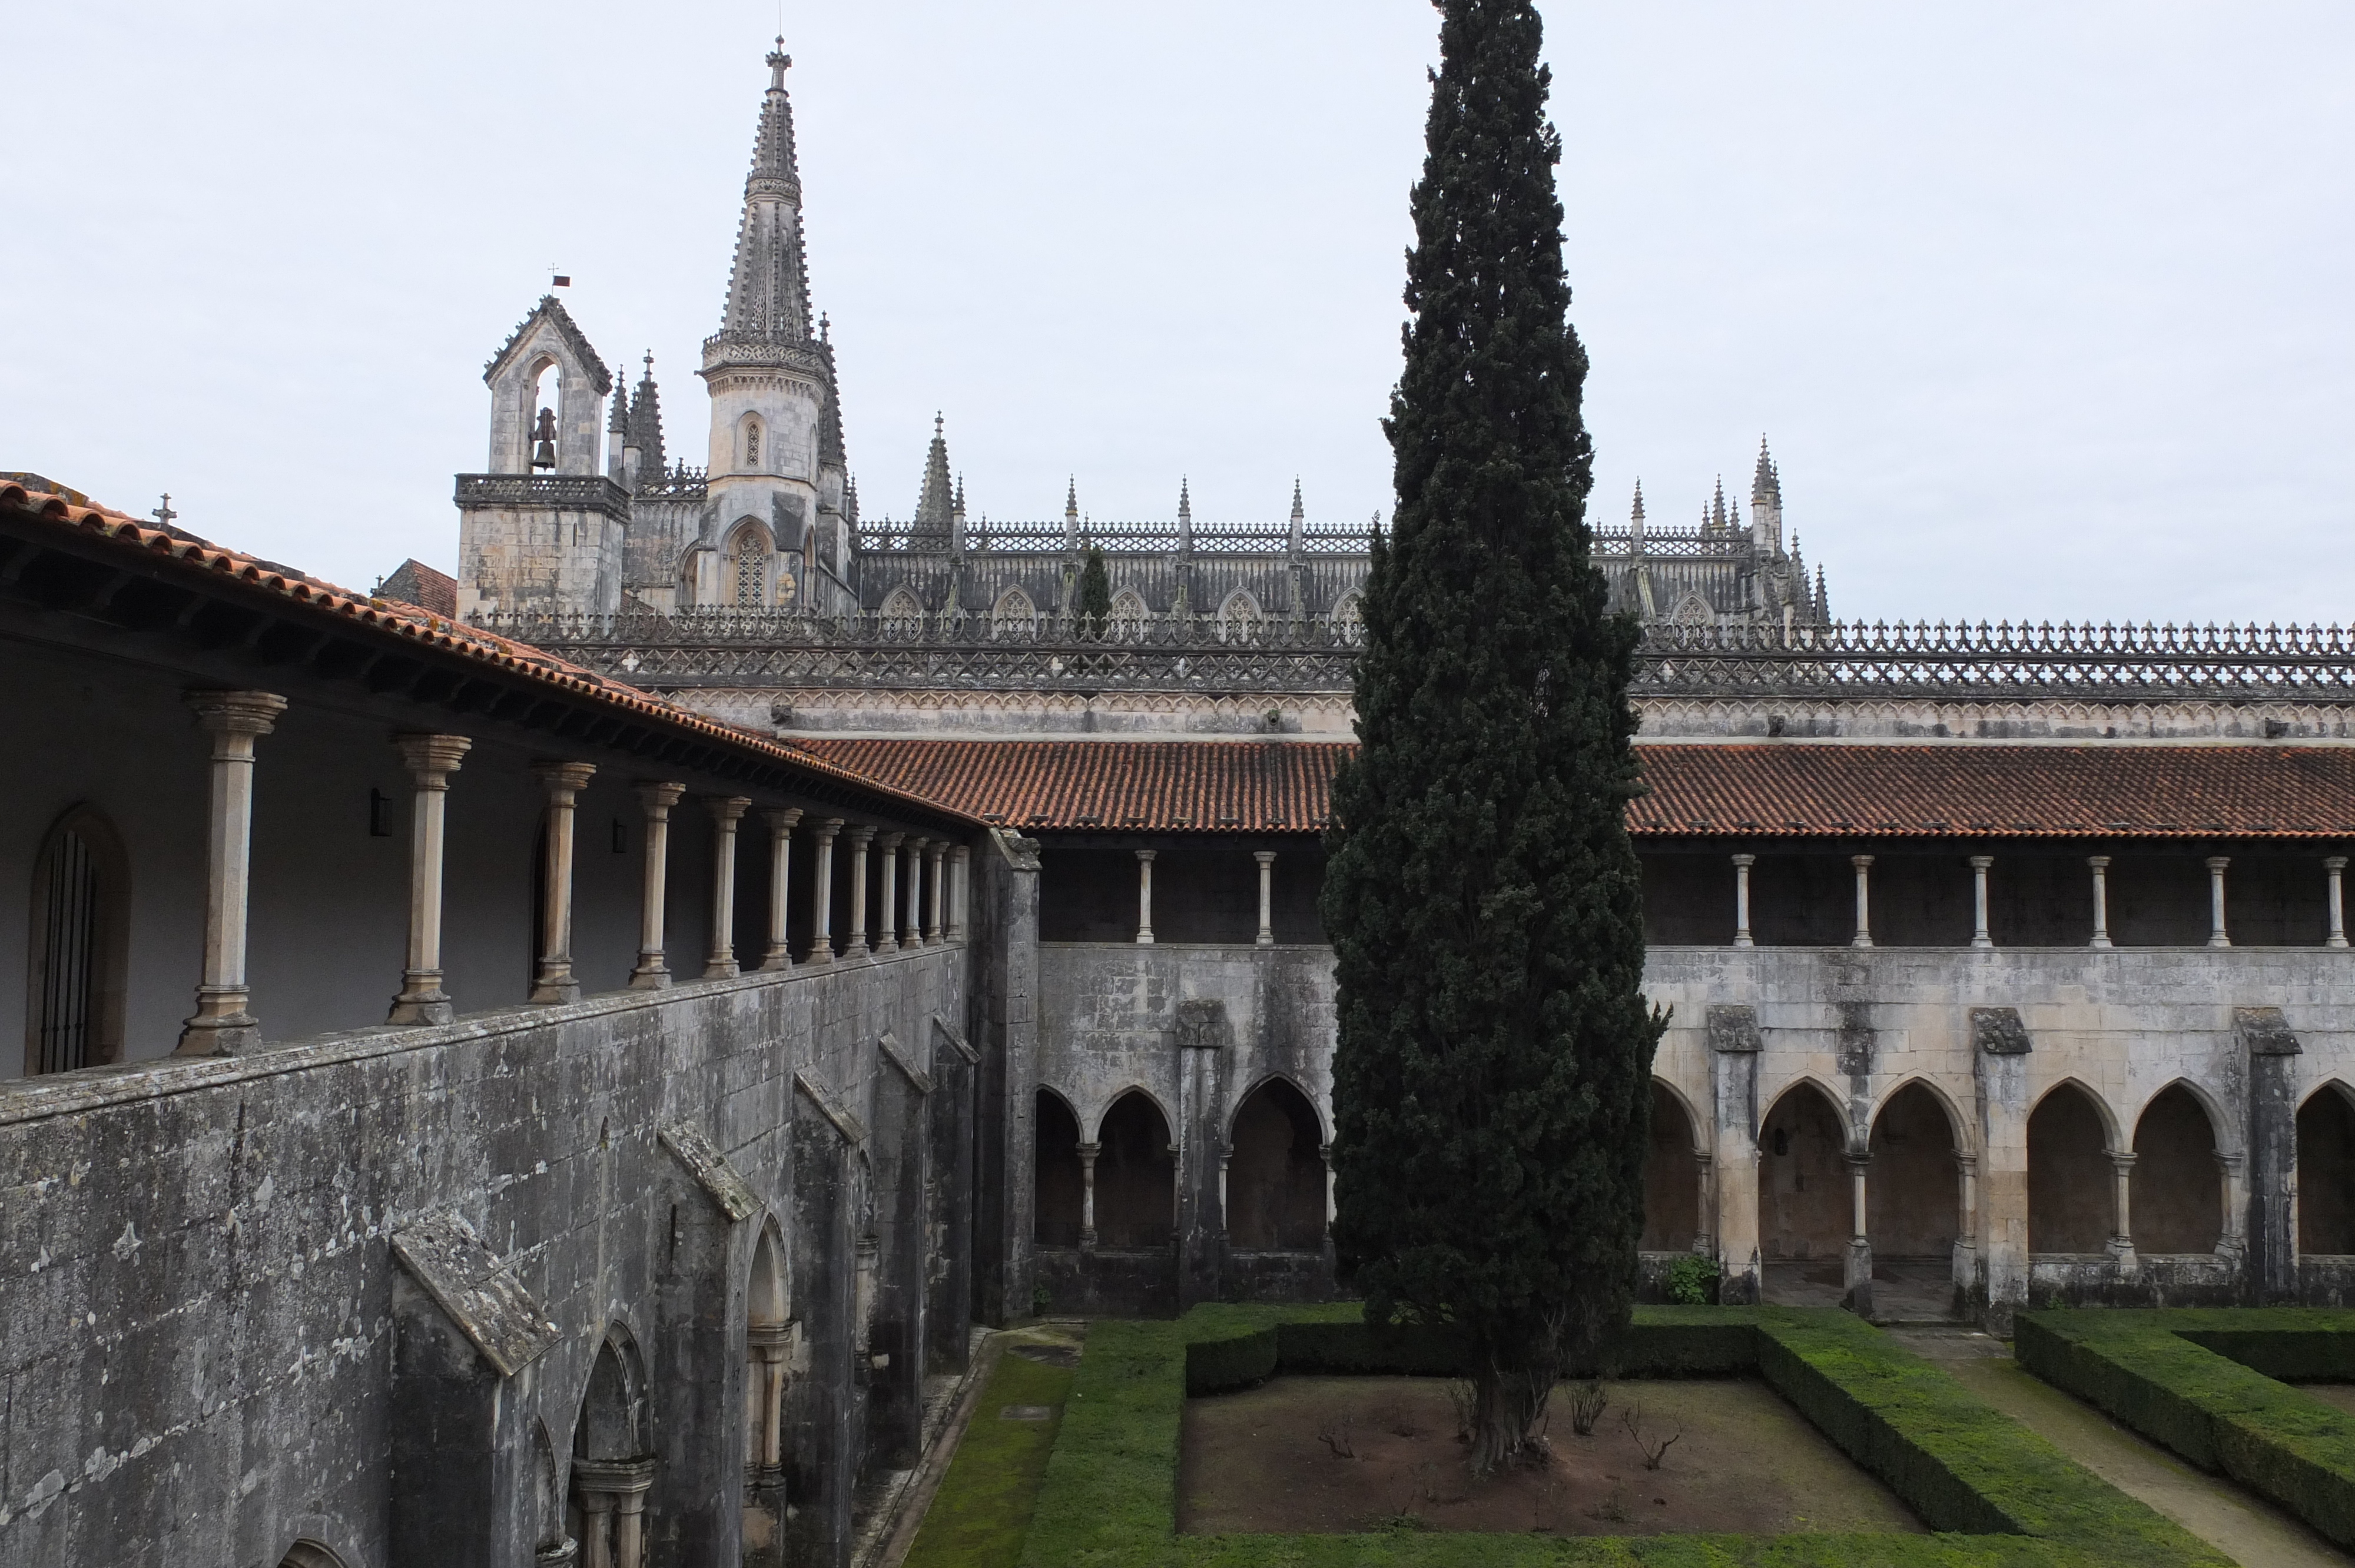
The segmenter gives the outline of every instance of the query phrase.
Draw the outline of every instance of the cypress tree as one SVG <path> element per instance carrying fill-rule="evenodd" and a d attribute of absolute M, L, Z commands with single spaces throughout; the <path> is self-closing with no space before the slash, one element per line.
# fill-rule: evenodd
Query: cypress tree
<path fill-rule="evenodd" d="M 1075 609 L 1080 620 L 1080 636 L 1092 640 L 1103 636 L 1108 626 L 1111 613 L 1111 594 L 1106 567 L 1101 548 L 1090 544 L 1077 589 Z"/>
<path fill-rule="evenodd" d="M 1467 1343 L 1475 1391 L 1472 1466 L 1484 1472 L 1523 1453 L 1561 1372 L 1625 1323 L 1633 1302 L 1652 1055 L 1665 1020 L 1644 1001 L 1640 878 L 1622 813 L 1639 789 L 1627 694 L 1637 627 L 1607 609 L 1584 518 L 1593 455 L 1580 410 L 1586 356 L 1568 320 L 1547 70 L 1540 62 L 1541 23 L 1531 0 L 1439 0 L 1444 18 L 1408 270 L 1404 367 L 1385 428 L 1394 450 L 1396 504 L 1391 538 L 1377 542 L 1363 603 L 1367 641 L 1354 677 L 1360 753 L 1337 781 L 1323 906 L 1338 960 L 1339 1043 L 1335 1067 L 1337 1256 L 1378 1321 L 1447 1322 Z"/>

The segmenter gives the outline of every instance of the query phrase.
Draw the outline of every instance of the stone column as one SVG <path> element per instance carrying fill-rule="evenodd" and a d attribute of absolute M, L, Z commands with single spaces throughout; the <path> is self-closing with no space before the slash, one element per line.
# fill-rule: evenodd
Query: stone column
<path fill-rule="evenodd" d="M 1974 1185 L 1985 1308 L 1983 1325 L 1991 1334 L 2009 1336 L 2015 1309 L 2027 1304 L 2030 1266 L 2027 1235 L 2028 1173 L 2026 1127 L 2030 1103 L 2029 1071 L 2032 1043 L 2014 1008 L 1988 1007 L 1969 1010 L 1979 1121 L 1979 1179 Z"/>
<path fill-rule="evenodd" d="M 1847 1305 L 1857 1316 L 1869 1318 L 1872 1313 L 1872 1255 L 1868 1231 L 1867 1179 L 1870 1153 L 1850 1153 L 1846 1157 L 1851 1181 L 1852 1232 L 1847 1251 L 1844 1285 Z"/>
<path fill-rule="evenodd" d="M 1699 1202 L 1697 1206 L 1696 1231 L 1691 1250 L 1698 1255 L 1711 1258 L 1714 1255 L 1713 1222 L 1716 1210 L 1715 1187 L 1716 1175 L 1714 1156 L 1705 1150 L 1697 1150 L 1695 1153 Z"/>
<path fill-rule="evenodd" d="M 2242 1234 L 2249 1259 L 2249 1274 L 2258 1305 L 2279 1305 L 2296 1300 L 2298 1284 L 2295 1204 L 2300 1043 L 2280 1008 L 2236 1007 L 2233 1011 L 2236 1042 L 2245 1060 L 2248 1115 L 2243 1203 L 2248 1219 Z"/>
<path fill-rule="evenodd" d="M 1081 1245 L 1083 1250 L 1092 1250 L 1098 1243 L 1095 1221 L 1095 1166 L 1102 1149 L 1099 1142 L 1084 1142 L 1077 1146 L 1082 1174 L 1082 1220 L 1081 1234 Z"/>
<path fill-rule="evenodd" d="M 928 840 L 911 836 L 906 845 L 904 906 L 901 917 L 900 946 L 905 949 L 918 949 L 923 946 L 921 915 L 921 898 L 923 865 L 923 850 Z"/>
<path fill-rule="evenodd" d="M 1135 940 L 1138 945 L 1151 945 L 1156 941 L 1152 927 L 1152 879 L 1153 864 L 1157 852 L 1151 850 L 1135 851 L 1139 865 L 1139 890 L 1138 924 Z"/>
<path fill-rule="evenodd" d="M 532 770 L 548 792 L 548 809 L 544 874 L 541 891 L 541 953 L 529 1001 L 545 1006 L 577 1001 L 581 990 L 572 969 L 571 948 L 576 810 L 577 796 L 595 772 L 593 765 L 575 762 L 546 762 L 536 765 Z"/>
<path fill-rule="evenodd" d="M 614 1555 L 613 1548 L 613 1499 L 609 1494 L 584 1490 L 581 1499 L 583 1520 L 582 1568 L 614 1568 Z"/>
<path fill-rule="evenodd" d="M 1977 1290 L 1977 1158 L 1972 1154 L 1956 1152 L 1959 1193 L 1957 1234 L 1953 1252 L 1953 1283 L 1966 1299 Z"/>
<path fill-rule="evenodd" d="M 2231 944 L 2227 928 L 2225 896 L 2225 872 L 2230 863 L 2230 856 L 2210 856 L 2204 861 L 2210 874 L 2211 906 L 2211 933 L 2206 945 L 2212 948 L 2229 948 Z"/>
<path fill-rule="evenodd" d="M 949 892 L 950 900 L 946 920 L 946 939 L 953 943 L 962 943 L 966 938 L 965 921 L 970 859 L 970 846 L 960 844 L 952 848 L 950 859 L 953 880 Z"/>
<path fill-rule="evenodd" d="M 792 964 L 788 943 L 790 867 L 793 831 L 803 814 L 800 809 L 772 809 L 763 813 L 770 827 L 772 838 L 772 864 L 768 916 L 769 941 L 761 967 L 763 971 L 789 970 Z"/>
<path fill-rule="evenodd" d="M 757 1369 L 760 1427 L 747 1455 L 748 1461 L 771 1473 L 783 1467 L 783 1407 L 786 1383 L 787 1360 L 793 1331 L 791 1324 L 762 1324 L 748 1329 L 749 1346 Z"/>
<path fill-rule="evenodd" d="M 2231 1260 L 2237 1266 L 2244 1260 L 2248 1250 L 2245 1232 L 2246 1193 L 2244 1186 L 2244 1158 L 2241 1153 L 2219 1150 L 2214 1154 L 2219 1169 L 2223 1216 L 2216 1249 L 2218 1255 Z"/>
<path fill-rule="evenodd" d="M 2131 1238 L 2130 1177 L 2137 1157 L 2132 1151 L 2108 1150 L 2114 1171 L 2114 1203 L 2115 1229 L 2106 1249 L 2116 1263 L 2118 1275 L 2121 1279 L 2135 1277 L 2138 1271 L 2138 1264 Z"/>
<path fill-rule="evenodd" d="M 1990 948 L 1994 946 L 1989 930 L 1988 898 L 1988 872 L 1994 859 L 1991 855 L 1978 854 L 1967 858 L 1974 874 L 1974 895 L 1975 926 L 1971 945 L 1975 948 Z"/>
<path fill-rule="evenodd" d="M 2322 861 L 2327 875 L 2327 907 L 2328 932 L 2326 946 L 2332 948 L 2346 948 L 2350 945 L 2345 927 L 2343 903 L 2343 874 L 2350 861 L 2348 856 L 2328 856 Z"/>
<path fill-rule="evenodd" d="M 734 950 L 735 895 L 738 824 L 752 802 L 744 798 L 718 798 L 706 802 L 715 823 L 710 947 L 703 979 L 732 978 L 741 972 Z"/>
<path fill-rule="evenodd" d="M 845 824 L 842 819 L 831 818 L 821 821 L 815 829 L 816 857 L 814 866 L 812 938 L 804 962 L 814 967 L 832 964 L 835 960 L 830 930 L 834 843 Z"/>
<path fill-rule="evenodd" d="M 1851 944 L 1855 948 L 1870 948 L 1873 946 L 1870 927 L 1870 872 L 1874 857 L 1866 853 L 1849 857 L 1855 872 L 1855 930 Z"/>
<path fill-rule="evenodd" d="M 849 927 L 842 957 L 846 961 L 868 957 L 868 847 L 878 831 L 873 825 L 853 825 L 848 832 L 851 847 Z"/>
<path fill-rule="evenodd" d="M 2093 904 L 2093 934 L 2089 946 L 2094 948 L 2110 948 L 2113 945 L 2106 925 L 2106 872 L 2113 861 L 2110 856 L 2090 856 L 2087 863 L 2091 870 Z"/>
<path fill-rule="evenodd" d="M 634 989 L 665 989 L 672 982 L 666 957 L 666 907 L 669 812 L 686 794 L 685 786 L 677 783 L 646 783 L 636 788 L 646 819 L 645 851 L 640 959 L 629 980 Z"/>
<path fill-rule="evenodd" d="M 1271 946 L 1274 941 L 1272 925 L 1272 868 L 1276 856 L 1275 852 L 1260 851 L 1253 853 L 1259 868 L 1258 894 L 1259 925 L 1255 941 L 1257 946 Z"/>
<path fill-rule="evenodd" d="M 1337 1177 L 1333 1158 L 1332 1145 L 1327 1141 L 1320 1146 L 1320 1160 L 1325 1176 L 1325 1192 L 1326 1196 L 1324 1233 L 1325 1243 L 1329 1246 L 1332 1237 L 1332 1228 L 1337 1215 L 1336 1189 Z"/>
<path fill-rule="evenodd" d="M 929 899 L 924 936 L 927 945 L 939 945 L 943 941 L 943 913 L 944 899 L 944 871 L 950 845 L 946 840 L 932 840 L 928 842 L 926 852 L 928 869 Z"/>
<path fill-rule="evenodd" d="M 449 776 L 457 771 L 472 743 L 466 736 L 407 733 L 393 738 L 414 781 L 410 852 L 410 888 L 407 959 L 402 988 L 393 1000 L 387 1022 L 397 1025 L 445 1024 L 454 1019 L 454 1006 L 442 986 L 440 954 L 442 925 L 445 808 Z"/>
<path fill-rule="evenodd" d="M 654 1478 L 655 1459 L 613 1460 L 575 1459 L 572 1464 L 573 1483 L 582 1500 L 584 1517 L 583 1568 L 645 1568 L 643 1509 Z"/>
<path fill-rule="evenodd" d="M 252 1048 L 261 1043 L 258 1022 L 250 1012 L 247 959 L 253 760 L 256 739 L 271 733 L 288 703 L 282 695 L 256 691 L 193 691 L 184 697 L 211 739 L 204 956 L 194 1014 L 186 1021 L 176 1052 L 182 1055 L 211 1056 Z"/>
<path fill-rule="evenodd" d="M 896 953 L 900 946 L 897 935 L 898 850 L 907 835 L 896 832 L 881 835 L 877 841 L 881 851 L 879 882 L 879 907 L 874 952 L 878 955 Z"/>
<path fill-rule="evenodd" d="M 1750 948 L 1754 946 L 1751 927 L 1750 907 L 1750 876 L 1757 857 L 1749 853 L 1740 853 L 1731 856 L 1736 874 L 1736 894 L 1735 900 L 1736 927 L 1732 945 L 1737 948 Z"/>
<path fill-rule="evenodd" d="M 1757 1072 L 1763 1039 L 1753 1006 L 1712 1003 L 1705 1014 L 1711 1059 L 1716 1181 L 1714 1228 L 1722 1276 L 1721 1300 L 1724 1305 L 1755 1305 L 1759 1297 L 1758 1180 L 1759 1176 Z"/>

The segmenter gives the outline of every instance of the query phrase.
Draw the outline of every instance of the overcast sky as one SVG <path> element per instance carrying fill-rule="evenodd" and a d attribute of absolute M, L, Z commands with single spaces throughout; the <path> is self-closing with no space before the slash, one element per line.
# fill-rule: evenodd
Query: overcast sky
<path fill-rule="evenodd" d="M 1743 498 L 1759 435 L 1772 436 L 1794 526 L 1844 616 L 2355 620 L 2355 10 L 2343 2 L 1952 4 L 1546 4 L 1575 321 L 1589 344 L 1599 520 L 1617 522 L 1640 475 L 1655 523 L 1691 521 L 1720 472 Z M 610 366 L 655 352 L 673 451 L 701 461 L 706 429 L 695 355 L 717 324 L 776 3 L 88 4 L 9 6 L 0 48 L 13 62 L 0 138 L 0 467 L 37 470 L 137 514 L 169 489 L 186 527 L 363 588 L 410 554 L 447 568 L 456 555 L 451 475 L 483 464 L 488 399 L 479 372 L 559 265 L 576 280 L 566 301 Z M 1298 474 L 1314 520 L 1359 522 L 1389 506 L 1390 458 L 1377 425 L 1396 374 L 1408 185 L 1417 174 L 1436 14 L 1415 0 L 1196 0 L 1185 5 L 785 4 L 815 296 L 833 319 L 853 466 L 868 515 L 911 511 L 936 408 L 975 512 L 1005 519 L 1058 516 L 1067 473 L 1094 518 L 1168 518 L 1184 474 L 1203 520 L 1279 521 Z"/>

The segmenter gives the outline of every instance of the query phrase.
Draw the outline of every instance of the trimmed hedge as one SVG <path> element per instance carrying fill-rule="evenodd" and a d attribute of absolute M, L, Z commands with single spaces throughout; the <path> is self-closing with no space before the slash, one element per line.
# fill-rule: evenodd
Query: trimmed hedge
<path fill-rule="evenodd" d="M 2046 1381 L 2089 1402 L 2202 1469 L 2222 1473 L 2284 1507 L 2342 1546 L 2355 1546 L 2355 1418 L 2277 1379 L 2355 1380 L 2355 1311 L 2301 1308 L 2029 1311 L 2017 1317 L 2016 1354 L 2021 1365 Z"/>
<path fill-rule="evenodd" d="M 1608 1357 L 1614 1376 L 1761 1374 L 1856 1461 L 1891 1485 L 1940 1535 L 1565 1537 L 1475 1533 L 1193 1536 L 1176 1533 L 1177 1472 L 1183 1404 L 1190 1392 L 1239 1388 L 1282 1372 L 1448 1374 L 1461 1359 L 1444 1334 L 1369 1328 L 1352 1304 L 1321 1308 L 1201 1306 L 1177 1322 L 1100 1321 L 1092 1325 L 1025 1548 L 1024 1568 L 1575 1568 L 1604 1564 L 1690 1568 L 1999 1568 L 2102 1563 L 2148 1568 L 2225 1568 L 2230 1561 L 1970 1395 L 1950 1378 L 1845 1312 L 1768 1308 L 1644 1308 Z"/>

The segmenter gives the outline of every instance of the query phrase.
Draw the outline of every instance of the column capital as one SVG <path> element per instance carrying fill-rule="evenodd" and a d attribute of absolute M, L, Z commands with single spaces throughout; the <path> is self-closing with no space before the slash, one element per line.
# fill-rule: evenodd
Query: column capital
<path fill-rule="evenodd" d="M 724 825 L 733 824 L 741 820 L 751 808 L 752 803 L 749 799 L 741 797 L 720 797 L 707 799 L 706 805 L 715 821 Z"/>
<path fill-rule="evenodd" d="M 532 774 L 543 782 L 555 804 L 570 804 L 573 796 L 585 788 L 597 770 L 594 765 L 583 762 L 549 760 L 536 762 L 531 766 Z"/>
<path fill-rule="evenodd" d="M 272 732 L 275 723 L 288 706 L 288 699 L 276 694 L 252 690 L 193 689 L 183 693 L 183 700 L 193 711 L 202 729 L 216 735 L 265 736 Z"/>
<path fill-rule="evenodd" d="M 846 824 L 844 819 L 835 818 L 821 819 L 813 824 L 814 834 L 821 842 L 830 842 L 840 833 Z"/>
<path fill-rule="evenodd" d="M 1852 867 L 1860 870 L 1868 868 L 1874 863 L 1874 855 L 1867 853 L 1863 854 L 1853 854 L 1849 858 Z"/>
<path fill-rule="evenodd" d="M 1142 863 L 1151 863 L 1156 860 L 1158 851 L 1148 849 L 1140 849 L 1134 852 L 1137 860 Z"/>
<path fill-rule="evenodd" d="M 1995 857 L 1989 854 L 1974 854 L 1967 857 L 1967 863 L 1977 871 L 1985 871 L 1992 866 Z"/>
<path fill-rule="evenodd" d="M 672 782 L 642 782 L 635 786 L 634 791 L 649 816 L 664 816 L 685 797 L 687 792 L 685 784 Z"/>
<path fill-rule="evenodd" d="M 397 733 L 391 737 L 405 764 L 421 788 L 442 788 L 448 774 L 457 771 L 473 743 L 470 737 L 450 735 L 416 733 Z"/>
<path fill-rule="evenodd" d="M 2206 858 L 2204 863 L 2207 869 L 2212 873 L 2223 871 L 2230 865 L 2232 857 L 2223 855 L 2212 855 Z"/>
<path fill-rule="evenodd" d="M 2124 1176 L 2130 1172 L 2137 1158 L 2137 1152 L 2130 1151 L 2105 1150 L 2105 1154 L 2117 1175 Z"/>
<path fill-rule="evenodd" d="M 1758 857 L 1755 853 L 1741 853 L 1731 855 L 1732 863 L 1738 867 L 1746 869 L 1754 866 Z"/>
<path fill-rule="evenodd" d="M 800 808 L 773 808 L 763 810 L 762 814 L 773 831 L 780 832 L 789 832 L 798 824 L 805 813 Z"/>
<path fill-rule="evenodd" d="M 2350 857 L 2342 855 L 2323 856 L 2322 863 L 2327 871 L 2335 872 L 2343 872 L 2348 865 Z"/>
<path fill-rule="evenodd" d="M 873 841 L 879 830 L 873 824 L 851 824 L 848 830 L 848 835 L 855 848 L 864 848 Z"/>
<path fill-rule="evenodd" d="M 2087 864 L 2095 871 L 2105 871 L 2112 864 L 2113 857 L 2106 855 L 2095 855 L 2087 857 Z"/>
<path fill-rule="evenodd" d="M 909 835 L 903 832 L 895 832 L 880 834 L 876 841 L 879 846 L 888 852 L 896 851 Z"/>

